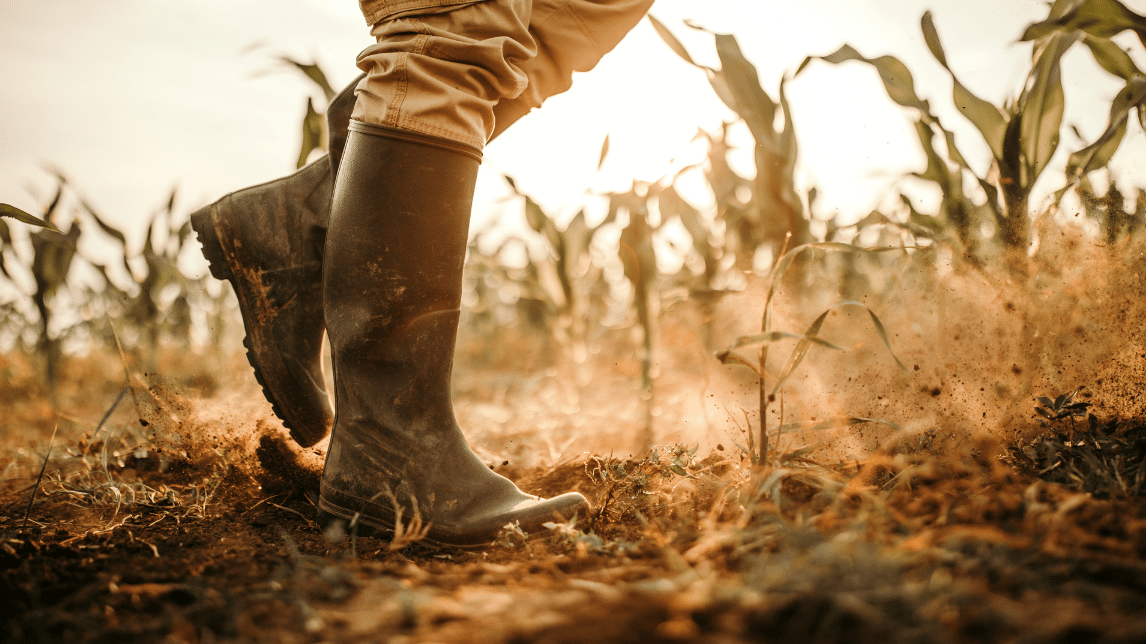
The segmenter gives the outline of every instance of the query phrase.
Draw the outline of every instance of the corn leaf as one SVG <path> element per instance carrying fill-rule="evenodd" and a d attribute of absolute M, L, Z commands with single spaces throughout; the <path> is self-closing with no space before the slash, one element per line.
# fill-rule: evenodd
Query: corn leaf
<path fill-rule="evenodd" d="M 81 196 L 77 195 L 78 201 L 83 209 L 92 219 L 103 232 L 116 240 L 123 249 L 126 249 L 127 243 L 125 233 L 108 223 L 95 209 L 88 201 Z M 60 190 L 65 185 L 69 185 L 69 181 L 60 170 L 48 168 L 55 175 L 60 184 Z M 58 193 L 53 204 L 57 203 L 60 197 L 60 193 Z M 124 265 L 127 266 L 125 255 Z M 50 219 L 50 213 L 45 217 Z M 76 192 L 73 187 L 73 192 Z"/>
<path fill-rule="evenodd" d="M 10 218 L 23 223 L 47 229 L 61 234 L 64 233 L 51 223 L 40 219 L 14 206 L 4 203 L 0 203 L 0 217 Z"/>
<path fill-rule="evenodd" d="M 794 333 L 782 331 L 773 331 L 768 333 L 753 334 L 739 337 L 733 344 L 731 348 L 733 350 L 749 345 L 773 343 L 778 341 L 792 339 L 809 342 L 827 348 L 840 351 L 846 350 L 844 348 L 811 334 L 802 335 Z"/>
<path fill-rule="evenodd" d="M 852 300 L 847 300 L 836 303 L 823 312 L 809 327 L 790 355 L 785 367 L 778 377 L 773 389 L 772 394 L 778 393 L 781 387 L 805 358 L 827 317 L 834 309 L 844 306 L 859 306 L 868 312 L 878 335 L 900 369 L 906 372 L 907 368 L 894 353 L 886 330 L 879 318 L 870 308 L 860 302 Z"/>
<path fill-rule="evenodd" d="M 323 117 L 315 110 L 312 99 L 308 97 L 305 114 L 302 123 L 302 128 L 300 154 L 297 161 L 296 167 L 301 168 L 305 165 L 312 151 L 322 148 Z"/>
<path fill-rule="evenodd" d="M 1115 0 L 1057 0 L 1053 6 L 1048 19 L 1028 26 L 1021 38 L 1022 41 L 1040 40 L 1055 32 L 1073 31 L 1078 30 L 1099 38 L 1110 38 L 1126 30 L 1134 31 L 1142 43 L 1146 46 L 1146 18 L 1130 10 L 1123 4 Z"/>
<path fill-rule="evenodd" d="M 727 350 L 716 353 L 716 357 L 723 364 L 739 364 L 747 367 L 759 376 L 761 375 L 759 365 L 741 355 L 730 350 Z"/>
<path fill-rule="evenodd" d="M 693 60 L 685 48 L 675 36 L 657 19 L 652 14 L 648 14 L 647 16 L 654 29 L 661 38 L 669 47 L 675 53 L 688 63 L 700 67 Z"/>
<path fill-rule="evenodd" d="M 863 62 L 875 67 L 891 99 L 899 105 L 918 109 L 924 112 L 929 112 L 928 104 L 919 98 L 915 91 L 913 77 L 906 65 L 894 57 L 885 55 L 872 59 L 864 57 L 849 45 L 845 44 L 831 54 L 825 56 L 805 58 L 796 72 L 797 76 L 814 58 L 835 64 L 851 61 Z"/>
<path fill-rule="evenodd" d="M 925 40 L 932 54 L 951 75 L 953 82 L 953 99 L 955 104 L 980 132 L 990 148 L 995 159 L 1000 161 L 1004 160 L 1004 141 L 1006 134 L 1008 120 L 1005 114 L 996 106 L 976 96 L 961 83 L 949 66 L 930 12 L 926 11 L 922 17 L 921 24 Z"/>
<path fill-rule="evenodd" d="M 278 60 L 294 67 L 300 71 L 320 88 L 328 102 L 333 100 L 336 95 L 335 91 L 330 84 L 323 70 L 316 64 L 311 64 L 303 63 L 287 56 L 282 56 Z"/>
<path fill-rule="evenodd" d="M 542 234 L 553 249 L 559 253 L 562 249 L 562 240 L 561 235 L 553 221 L 533 199 L 527 195 L 523 195 L 525 202 L 525 211 L 527 222 L 534 231 Z"/>
<path fill-rule="evenodd" d="M 1141 70 L 1136 65 L 1126 51 L 1110 39 L 1093 37 L 1087 34 L 1082 36 L 1082 41 L 1090 50 L 1097 63 L 1111 74 L 1128 81 L 1134 76 L 1142 74 Z"/>
<path fill-rule="evenodd" d="M 808 445 L 804 447 L 782 454 L 779 459 L 781 463 L 799 460 L 803 460 L 803 457 L 818 450 L 825 444 L 820 442 L 812 445 Z"/>
<path fill-rule="evenodd" d="M 722 67 L 716 74 L 724 77 L 737 105 L 736 111 L 749 127 L 758 143 L 771 139 L 774 135 L 774 125 L 777 106 L 761 87 L 756 68 L 743 54 L 735 37 L 727 34 L 714 34 L 716 48 Z"/>
<path fill-rule="evenodd" d="M 862 417 L 840 417 L 814 423 L 792 423 L 781 425 L 777 431 L 777 435 L 798 431 L 816 431 L 841 428 L 867 423 L 876 423 L 881 424 L 901 432 L 902 428 L 898 425 L 889 421 Z"/>
<path fill-rule="evenodd" d="M 1139 109 L 1140 118 L 1146 109 L 1146 76 L 1135 76 L 1128 81 L 1126 85 L 1117 95 L 1112 104 L 1107 128 L 1097 139 L 1085 148 L 1070 155 L 1067 165 L 1067 177 L 1078 178 L 1106 165 L 1118 148 L 1125 134 L 1129 114 L 1132 109 Z"/>
<path fill-rule="evenodd" d="M 1031 186 L 1043 170 L 1058 146 L 1060 129 L 1065 108 L 1065 100 L 1061 78 L 1061 59 L 1064 53 L 1078 41 L 1080 34 L 1056 34 L 1044 41 L 1036 48 L 1035 61 L 1031 70 L 1027 87 L 1020 96 L 1019 105 L 1021 114 L 1020 131 L 1020 143 L 1025 158 L 1026 180 L 1024 187 Z"/>
<path fill-rule="evenodd" d="M 765 308 L 762 324 L 763 329 L 770 329 L 772 303 L 783 276 L 790 267 L 792 262 L 799 253 L 814 249 L 823 250 L 829 252 L 862 252 L 875 253 L 907 250 L 907 247 L 900 247 L 894 246 L 866 248 L 840 242 L 813 242 L 798 246 L 783 255 L 773 269 L 768 293 L 766 297 Z"/>
<path fill-rule="evenodd" d="M 927 168 L 921 173 L 912 173 L 912 176 L 938 183 L 943 188 L 944 195 L 947 195 L 946 185 L 950 182 L 952 173 L 946 163 L 935 149 L 933 142 L 934 132 L 923 120 L 918 120 L 915 124 L 918 137 L 927 159 Z"/>
<path fill-rule="evenodd" d="M 714 70 L 708 69 L 707 73 L 710 84 L 714 92 L 729 109 L 739 114 L 739 107 L 737 101 L 726 76 Z"/>

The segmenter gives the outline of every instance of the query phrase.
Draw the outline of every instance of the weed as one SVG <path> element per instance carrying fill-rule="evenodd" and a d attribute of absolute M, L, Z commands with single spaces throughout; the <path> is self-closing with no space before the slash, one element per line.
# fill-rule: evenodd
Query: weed
<path fill-rule="evenodd" d="M 1086 416 L 1091 403 L 1087 402 L 1074 402 L 1075 397 L 1082 391 L 1081 387 L 1070 392 L 1064 393 L 1053 399 L 1041 396 L 1036 399 L 1042 404 L 1034 407 L 1035 412 L 1047 420 L 1038 419 L 1039 424 L 1048 428 L 1052 422 L 1056 424 L 1065 419 L 1069 419 L 1071 424 L 1071 432 L 1074 433 L 1074 418 Z"/>

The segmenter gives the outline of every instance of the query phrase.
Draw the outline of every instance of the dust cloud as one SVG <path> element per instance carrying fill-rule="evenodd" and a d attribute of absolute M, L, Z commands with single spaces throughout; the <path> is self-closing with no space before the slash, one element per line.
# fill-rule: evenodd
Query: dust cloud
<path fill-rule="evenodd" d="M 859 267 L 865 281 L 842 294 L 840 285 L 855 282 L 822 254 L 798 275 L 786 276 L 775 300 L 773 329 L 803 334 L 815 318 L 842 299 L 859 300 L 884 323 L 894 356 L 884 345 L 867 310 L 855 305 L 834 308 L 818 335 L 847 351 L 814 346 L 768 407 L 770 446 L 780 454 L 815 445 L 809 455 L 824 463 L 863 461 L 872 451 L 902 443 L 994 439 L 1005 443 L 1039 430 L 1033 409 L 1038 395 L 1052 397 L 1083 387 L 1081 395 L 1098 417 L 1139 417 L 1146 413 L 1146 400 L 1138 394 L 1146 381 L 1146 343 L 1140 323 L 1146 306 L 1139 295 L 1146 266 L 1146 247 L 1136 241 L 1109 247 L 1068 228 L 1045 234 L 1034 257 L 1005 267 L 979 266 L 934 250 L 859 260 L 846 266 Z M 700 306 L 684 297 L 662 307 L 652 395 L 642 389 L 636 343 L 627 329 L 591 342 L 589 359 L 548 361 L 516 352 L 523 340 L 508 338 L 491 346 L 463 332 L 454 378 L 456 414 L 477 454 L 493 467 L 552 467 L 584 458 L 587 453 L 639 458 L 652 446 L 677 443 L 736 454 L 759 429 L 759 395 L 756 375 L 743 365 L 721 364 L 715 355 L 742 335 L 758 333 L 767 284 L 752 276 L 744 290 L 727 294 L 713 306 Z M 326 442 L 306 451 L 294 448 L 248 371 L 228 376 L 237 383 L 206 399 L 136 377 L 136 404 L 154 438 L 197 464 L 226 460 L 259 476 L 286 467 L 277 477 L 318 477 Z M 796 343 L 790 340 L 771 345 L 768 362 L 768 388 L 774 386 Z M 886 421 L 830 429 L 776 432 L 779 425 L 811 425 L 846 416 Z M 755 361 L 754 345 L 740 352 Z"/>

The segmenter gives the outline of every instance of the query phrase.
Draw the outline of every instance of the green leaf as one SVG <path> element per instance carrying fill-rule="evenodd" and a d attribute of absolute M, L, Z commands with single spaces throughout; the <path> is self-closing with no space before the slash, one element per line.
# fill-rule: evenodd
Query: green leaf
<path fill-rule="evenodd" d="M 651 14 L 646 15 L 654 29 L 664 42 L 679 56 L 685 61 L 691 65 L 698 66 L 693 60 L 679 40 L 657 19 Z"/>
<path fill-rule="evenodd" d="M 1146 18 L 1129 10 L 1126 6 L 1116 0 L 1056 0 L 1048 19 L 1028 26 L 1021 38 L 1023 42 L 1043 39 L 1056 32 L 1067 32 L 1078 30 L 1099 38 L 1110 38 L 1126 30 L 1132 30 L 1137 34 L 1141 42 L 1146 46 Z"/>
<path fill-rule="evenodd" d="M 935 149 L 933 142 L 935 134 L 931 127 L 920 119 L 915 124 L 918 137 L 927 159 L 927 168 L 921 173 L 913 173 L 916 177 L 938 183 L 942 189 L 947 185 L 951 177 L 951 173 L 946 163 Z M 946 198 L 946 189 L 943 194 Z"/>
<path fill-rule="evenodd" d="M 769 290 L 765 302 L 765 309 L 762 321 L 762 329 L 770 329 L 772 303 L 784 275 L 790 267 L 796 256 L 803 252 L 815 249 L 830 252 L 862 252 L 875 253 L 899 251 L 907 250 L 905 247 L 897 247 L 891 246 L 866 248 L 840 242 L 814 242 L 800 245 L 792 249 L 779 259 L 772 272 Z"/>
<path fill-rule="evenodd" d="M 845 351 L 846 349 L 816 336 L 807 334 L 803 335 L 782 331 L 773 331 L 771 332 L 748 335 L 739 337 L 733 344 L 730 350 L 734 350 L 748 345 L 761 344 L 768 344 L 783 340 L 793 340 L 806 341 L 830 349 L 841 351 Z"/>
<path fill-rule="evenodd" d="M 283 62 L 294 67 L 300 71 L 320 88 L 328 102 L 333 100 L 337 93 L 332 87 L 328 81 L 324 72 L 317 64 L 312 64 L 303 63 L 287 56 L 283 56 L 278 59 Z"/>
<path fill-rule="evenodd" d="M 114 239 L 126 250 L 127 242 L 125 233 L 110 224 L 100 215 L 85 201 L 81 199 L 81 205 L 87 213 L 102 231 Z"/>
<path fill-rule="evenodd" d="M 1135 76 L 1128 81 L 1126 85 L 1118 94 L 1112 103 L 1107 129 L 1097 139 L 1084 149 L 1070 155 L 1067 165 L 1067 176 L 1076 180 L 1092 171 L 1106 166 L 1118 148 L 1125 134 L 1128 116 L 1131 110 L 1146 107 L 1146 76 Z"/>
<path fill-rule="evenodd" d="M 805 358 L 812 345 L 811 339 L 816 337 L 828 315 L 836 306 L 832 306 L 821 314 L 809 327 L 790 355 L 788 361 L 778 377 L 771 394 L 776 395 L 788 378 Z"/>
<path fill-rule="evenodd" d="M 710 84 L 718 98 L 731 110 L 738 113 L 738 106 L 736 98 L 729 84 L 728 78 L 724 75 L 714 70 L 708 69 L 707 74 Z"/>
<path fill-rule="evenodd" d="M 1099 38 L 1084 34 L 1082 41 L 1090 50 L 1097 63 L 1110 73 L 1121 78 L 1126 82 L 1134 76 L 1142 73 L 1125 50 L 1111 40 L 1104 38 Z"/>
<path fill-rule="evenodd" d="M 1026 172 L 1024 188 L 1029 188 L 1037 179 L 1057 148 L 1062 120 L 1065 108 L 1065 100 L 1061 77 L 1061 59 L 1064 53 L 1078 41 L 1079 34 L 1062 35 L 1056 34 L 1036 47 L 1035 59 L 1026 88 L 1020 96 L 1018 108 L 1021 112 L 1020 139 L 1025 158 Z"/>
<path fill-rule="evenodd" d="M 323 117 L 315 110 L 312 99 L 308 97 L 305 114 L 302 123 L 302 138 L 299 157 L 297 161 L 296 167 L 301 168 L 305 165 L 312 151 L 316 149 L 321 149 L 322 143 L 322 131 L 324 123 Z"/>
<path fill-rule="evenodd" d="M 715 75 L 723 78 L 735 102 L 733 109 L 745 121 L 757 142 L 763 144 L 771 140 L 775 135 L 774 123 L 777 107 L 761 86 L 756 68 L 743 54 L 735 37 L 727 34 L 714 34 L 715 44 L 722 67 Z"/>
<path fill-rule="evenodd" d="M 12 205 L 4 203 L 0 203 L 0 217 L 7 217 L 23 223 L 39 227 L 45 228 L 54 232 L 63 234 L 63 232 L 48 221 L 42 220 Z"/>
<path fill-rule="evenodd" d="M 859 306 L 869 313 L 877 333 L 880 338 L 900 369 L 906 373 L 907 368 L 896 355 L 891 346 L 889 338 L 885 328 L 876 314 L 868 307 L 860 302 L 852 300 L 846 300 L 834 304 L 822 313 L 810 326 L 791 354 L 785 367 L 779 376 L 771 393 L 775 395 L 790 376 L 805 358 L 829 313 L 836 308 L 844 306 Z"/>
<path fill-rule="evenodd" d="M 820 57 L 807 57 L 796 71 L 797 76 L 813 58 L 837 65 L 849 61 L 864 62 L 874 67 L 878 73 L 890 98 L 901 106 L 914 108 L 925 112 L 929 111 L 926 102 L 920 99 L 916 93 L 912 74 L 905 64 L 896 58 L 887 55 L 872 59 L 860 55 L 853 47 L 845 44 L 831 54 Z"/>
<path fill-rule="evenodd" d="M 976 96 L 961 83 L 949 66 L 935 27 L 933 21 L 931 12 L 927 10 L 922 17 L 921 24 L 925 40 L 933 55 L 950 74 L 953 81 L 953 99 L 955 104 L 969 121 L 978 129 L 990 148 L 995 159 L 1001 162 L 1004 158 L 1004 142 L 1008 120 L 1005 114 L 994 105 Z"/>

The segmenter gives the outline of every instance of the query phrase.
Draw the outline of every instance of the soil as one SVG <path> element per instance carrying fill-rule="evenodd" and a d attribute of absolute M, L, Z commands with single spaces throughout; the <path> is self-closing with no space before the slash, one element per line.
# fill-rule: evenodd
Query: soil
<path fill-rule="evenodd" d="M 254 409 L 250 440 L 201 436 L 216 454 L 155 446 L 109 464 L 108 478 L 118 484 L 119 497 L 75 474 L 61 454 L 59 471 L 39 482 L 37 498 L 24 522 L 35 478 L 9 478 L 0 524 L 0 619 L 8 642 L 724 642 L 751 641 L 875 642 L 1140 642 L 1146 637 L 1146 505 L 1140 495 L 1088 494 L 1066 484 L 1041 480 L 1032 462 L 996 443 L 964 449 L 921 442 L 889 449 L 857 468 L 811 466 L 795 456 L 756 472 L 744 454 L 723 448 L 704 458 L 661 447 L 656 461 L 584 456 L 548 466 L 496 466 L 532 494 L 583 491 L 599 511 L 563 533 L 529 543 L 513 536 L 477 552 L 413 545 L 395 551 L 387 539 L 328 536 L 313 521 L 320 457 L 297 449 L 257 404 Z M 104 446 L 80 440 L 61 448 L 98 465 Z M 1106 428 L 1114 438 L 1138 435 L 1139 425 L 1126 423 Z M 183 398 L 180 405 L 209 407 L 206 401 Z M 768 499 L 752 491 L 774 488 Z"/>
<path fill-rule="evenodd" d="M 1137 311 L 1087 313 L 1065 272 L 1045 289 L 1066 294 L 1012 314 L 1017 295 L 964 290 L 932 319 L 945 341 L 895 322 L 894 301 L 879 309 L 909 374 L 900 376 L 881 349 L 858 348 L 847 361 L 811 360 L 775 420 L 818 420 L 840 406 L 867 417 L 897 418 L 903 432 L 867 425 L 834 434 L 790 433 L 773 439 L 767 465 L 757 466 L 743 426 L 757 423 L 755 379 L 706 362 L 693 312 L 666 310 L 663 336 L 676 347 L 662 356 L 655 409 L 642 404 L 636 353 L 601 351 L 595 361 L 545 370 L 464 365 L 455 388 L 458 414 L 481 458 L 529 492 L 545 496 L 579 490 L 595 504 L 592 513 L 529 542 L 510 530 L 487 548 L 457 551 L 325 531 L 313 521 L 323 450 L 295 447 L 262 398 L 240 354 L 150 375 L 130 368 L 126 391 L 118 355 L 68 359 L 55 404 L 19 355 L 4 356 L 3 478 L 0 487 L 0 631 L 2 642 L 832 642 L 1146 642 L 1146 425 L 1138 420 L 1135 381 L 1146 369 L 1139 330 L 1125 332 L 1118 343 L 1103 320 L 1136 320 Z M 1095 375 L 1091 408 L 1079 416 L 1034 422 L 1031 393 L 1063 393 L 1063 384 Z M 1059 344 L 1008 349 L 1022 329 Z M 658 447 L 642 444 L 644 419 L 656 418 Z M 719 345 L 738 332 L 708 327 L 703 341 Z M 986 327 L 949 315 L 958 306 L 989 322 Z M 756 308 L 732 300 L 728 307 L 758 321 Z M 1044 332 L 1059 318 L 1075 335 Z M 925 319 L 931 309 L 903 297 Z"/>

